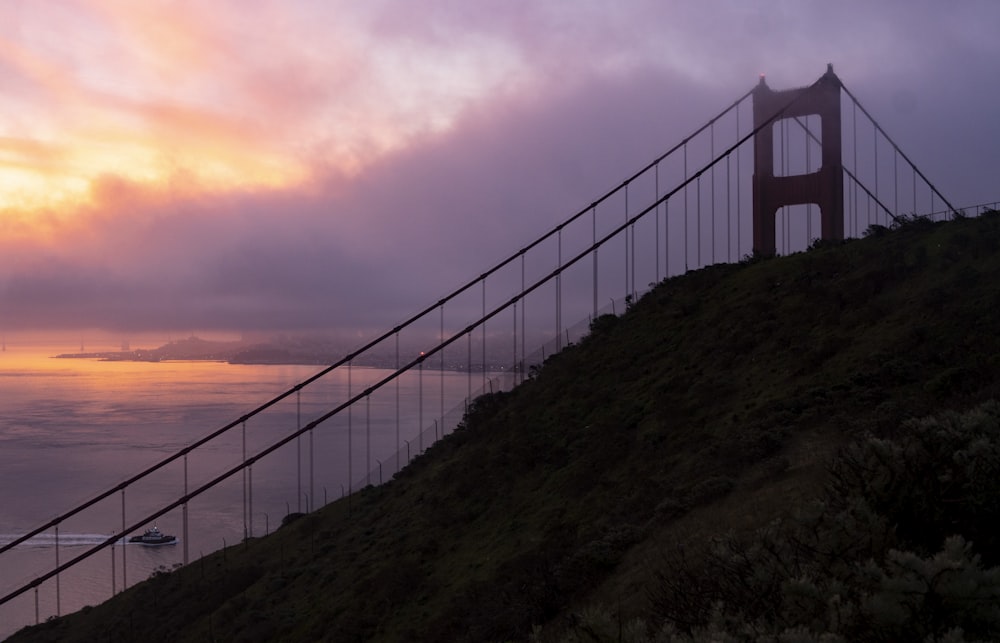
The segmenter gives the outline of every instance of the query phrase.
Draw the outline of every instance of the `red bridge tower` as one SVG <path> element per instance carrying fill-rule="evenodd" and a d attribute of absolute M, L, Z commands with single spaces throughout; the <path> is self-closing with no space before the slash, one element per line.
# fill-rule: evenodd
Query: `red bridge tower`
<path fill-rule="evenodd" d="M 754 138 L 753 213 L 753 247 L 755 253 L 766 256 L 775 255 L 776 212 L 779 208 L 791 205 L 815 203 L 819 206 L 821 215 L 821 238 L 827 240 L 841 240 L 844 235 L 844 212 L 841 122 L 840 80 L 833 72 L 832 65 L 828 65 L 826 73 L 812 86 L 782 91 L 773 91 L 767 86 L 763 75 L 753 93 L 754 128 L 760 128 Z M 814 115 L 821 117 L 822 165 L 816 172 L 789 176 L 774 176 L 773 127 L 780 119 Z"/>

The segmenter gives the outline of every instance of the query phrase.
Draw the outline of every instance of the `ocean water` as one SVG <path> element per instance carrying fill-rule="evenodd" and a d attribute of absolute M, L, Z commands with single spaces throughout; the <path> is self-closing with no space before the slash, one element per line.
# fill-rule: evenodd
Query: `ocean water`
<path fill-rule="evenodd" d="M 235 365 L 213 362 L 114 362 L 50 357 L 66 349 L 7 345 L 0 355 L 0 547 L 134 476 L 245 414 L 319 371 L 319 367 L 288 365 Z M 128 544 L 105 550 L 0 607 L 0 639 L 38 620 L 100 602 L 158 571 L 183 563 L 185 550 L 190 561 L 250 535 L 259 536 L 276 529 L 285 513 L 316 508 L 366 484 L 389 480 L 394 472 L 459 420 L 467 395 L 481 384 L 480 375 L 426 369 L 401 377 L 262 459 L 248 473 L 238 473 L 189 502 L 186 535 L 180 507 L 154 520 L 162 531 L 180 536 L 178 545 L 154 548 Z M 186 493 L 194 490 L 312 420 L 324 414 L 391 373 L 381 368 L 342 368 L 210 442 L 138 483 L 133 484 L 0 555 L 0 598 L 85 551 Z"/>

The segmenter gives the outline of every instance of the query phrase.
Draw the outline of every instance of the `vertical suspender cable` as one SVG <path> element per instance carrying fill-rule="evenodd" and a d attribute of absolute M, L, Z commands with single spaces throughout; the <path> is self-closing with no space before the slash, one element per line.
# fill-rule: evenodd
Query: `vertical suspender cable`
<path fill-rule="evenodd" d="M 664 277 L 669 278 L 671 274 L 670 269 L 669 255 L 670 241 L 670 231 L 669 208 L 669 199 L 664 201 L 664 242 L 665 246 L 664 267 Z"/>
<path fill-rule="evenodd" d="M 249 526 L 249 537 L 253 539 L 253 498 L 252 487 L 253 489 L 252 480 L 252 464 L 247 467 L 248 479 L 248 504 Z"/>
<path fill-rule="evenodd" d="M 423 369 L 423 351 L 421 351 L 420 359 L 418 363 L 418 445 L 418 455 L 423 453 L 422 439 L 423 429 L 423 379 L 422 375 Z M 484 374 L 485 372 L 485 365 L 484 367 Z"/>
<path fill-rule="evenodd" d="M 522 301 L 521 312 L 521 348 L 519 364 L 519 378 L 523 381 L 524 376 L 525 346 L 526 333 L 525 329 L 526 319 L 526 299 Z M 523 299 L 526 286 L 525 265 L 525 253 L 521 254 L 521 294 Z"/>
<path fill-rule="evenodd" d="M 400 443 L 400 383 L 401 377 L 395 378 L 395 430 L 396 458 L 397 472 L 402 468 L 399 463 Z M 398 373 L 400 367 L 399 346 L 399 333 L 397 329 L 395 336 L 395 369 Z M 471 378 L 471 372 L 467 375 Z"/>
<path fill-rule="evenodd" d="M 778 237 L 776 242 L 776 246 L 778 253 L 783 255 L 787 254 L 785 247 L 785 229 L 787 225 L 787 212 L 785 207 L 781 207 L 779 211 L 776 215 L 777 221 L 780 221 L 780 227 L 776 224 L 776 233 Z M 785 169 L 785 149 L 784 151 L 785 138 L 786 120 L 783 119 L 778 122 L 778 159 L 778 173 L 783 176 L 786 174 Z"/>
<path fill-rule="evenodd" d="M 347 450 L 348 460 L 348 494 L 353 494 L 353 449 L 352 426 L 352 414 L 353 404 L 347 407 L 347 430 L 348 446 Z M 348 384 L 347 399 L 350 400 L 352 396 L 352 361 L 349 360 L 347 364 L 348 370 Z"/>
<path fill-rule="evenodd" d="M 842 90 L 850 96 L 854 101 L 856 107 L 861 109 L 877 133 L 881 133 L 886 139 L 911 167 L 922 179 L 936 196 L 941 199 L 948 208 L 949 212 L 953 212 L 954 208 L 948 201 L 933 185 L 892 140 L 881 126 L 877 122 L 874 118 L 857 100 L 846 87 L 842 86 Z"/>
<path fill-rule="evenodd" d="M 660 229 L 659 206 L 657 207 L 654 218 L 655 222 L 655 280 L 658 284 L 660 280 L 660 255 L 659 251 Z M 659 200 L 659 161 L 654 167 L 654 198 L 657 203 Z"/>
<path fill-rule="evenodd" d="M 893 176 L 894 198 L 893 204 L 894 214 L 898 216 L 900 213 L 898 201 L 898 193 L 899 189 L 898 180 L 898 152 L 894 150 L 893 157 Z"/>
<path fill-rule="evenodd" d="M 784 175 L 785 164 L 784 149 L 784 143 L 785 121 L 781 120 L 777 122 L 778 128 L 774 128 L 777 132 L 777 152 L 774 157 L 777 163 L 777 169 L 772 171 L 779 175 Z M 776 238 L 775 245 L 776 251 L 779 255 L 786 254 L 784 247 L 784 230 L 786 221 L 785 216 L 785 208 L 781 207 L 775 214 L 775 230 Z"/>
<path fill-rule="evenodd" d="M 629 227 L 628 233 L 632 240 L 632 288 L 629 292 L 634 298 L 637 291 L 635 283 L 635 257 L 639 252 L 635 244 L 635 223 L 633 222 Z M 628 186 L 625 186 L 625 193 L 628 194 Z M 627 215 L 628 212 L 628 207 L 626 206 L 625 211 Z M 568 338 L 565 343 L 569 343 Z"/>
<path fill-rule="evenodd" d="M 441 353 L 441 431 L 444 432 L 444 348 L 437 352 Z M 444 344 L 444 302 L 442 299 L 441 306 L 441 343 Z M 369 462 L 367 466 L 371 466 L 371 462 Z"/>
<path fill-rule="evenodd" d="M 625 260 L 624 264 L 625 272 L 625 289 L 624 294 L 627 295 L 631 294 L 629 282 L 629 261 L 630 257 L 629 248 L 629 230 L 625 230 L 623 235 L 625 246 Z M 627 181 L 624 185 L 624 221 L 627 225 L 629 216 L 628 208 L 629 185 Z M 559 275 L 556 276 L 557 289 L 558 289 L 559 279 Z M 557 333 L 561 333 L 561 329 L 557 329 Z M 559 344 L 557 340 L 557 351 Z"/>
<path fill-rule="evenodd" d="M 61 582 L 60 575 L 58 572 L 55 577 L 56 581 L 56 615 L 61 616 Z M 55 538 L 55 558 L 56 568 L 58 569 L 60 565 L 59 554 L 59 526 L 57 523 L 54 528 Z M 124 488 L 122 492 L 124 495 Z M 123 517 L 124 515 L 124 508 L 123 510 Z"/>
<path fill-rule="evenodd" d="M 557 272 L 555 278 L 555 292 L 556 350 L 557 352 L 561 350 L 562 344 L 561 302 L 561 283 L 562 275 L 561 270 L 562 266 L 561 257 L 561 250 L 562 246 L 561 233 L 561 227 L 557 233 Z M 628 256 L 627 252 L 628 250 L 627 246 L 628 240 L 626 234 L 626 261 Z M 626 278 L 627 276 L 627 264 L 626 266 Z M 627 190 L 626 192 L 626 203 L 627 201 Z"/>
<path fill-rule="evenodd" d="M 246 421 L 242 421 L 242 462 L 244 466 L 241 468 L 242 480 L 242 490 L 243 496 L 242 500 L 244 540 L 248 535 L 247 506 L 246 469 Z"/>
<path fill-rule="evenodd" d="M 243 475 L 243 492 L 244 536 L 252 535 L 253 531 L 252 469 L 251 462 L 256 462 L 256 458 L 266 455 L 271 451 L 267 450 L 260 453 L 251 460 L 247 460 L 246 423 L 247 419 L 257 414 L 265 406 L 244 417 L 241 422 L 243 435 L 243 462 L 240 468 Z M 635 222 L 629 223 L 628 184 L 625 184 L 625 219 L 629 229 L 625 241 L 626 263 L 626 294 L 636 295 L 637 291 L 637 248 Z M 716 201 L 715 188 L 715 169 L 714 164 L 710 166 L 712 170 L 711 189 L 712 225 L 712 260 L 717 261 L 717 252 L 715 235 L 717 223 L 715 213 Z M 484 275 L 483 280 L 483 329 L 482 366 L 483 370 L 484 390 L 487 380 L 486 368 L 488 368 L 486 343 L 487 339 L 486 321 L 486 284 Z M 557 276 L 557 337 L 562 339 L 561 306 L 562 278 L 561 247 L 561 234 L 560 232 L 559 269 Z M 353 487 L 353 455 L 352 404 L 348 408 L 348 431 L 349 485 Z M 371 479 L 370 424 L 370 396 L 366 394 L 366 433 L 367 481 Z M 699 268 L 701 264 L 701 206 L 700 175 L 697 186 L 698 191 L 697 248 Z M 684 224 L 685 266 L 687 267 L 689 258 L 688 203 L 687 186 L 685 186 L 685 220 Z M 315 498 L 314 489 L 314 471 L 313 428 L 311 424 L 309 428 L 310 438 L 309 448 L 310 452 L 310 487 L 311 496 Z M 301 479 L 301 445 L 296 435 L 297 445 L 297 492 L 299 496 L 297 503 L 301 508 L 301 492 L 303 485 Z M 665 266 L 665 272 L 669 274 L 669 221 L 667 204 L 665 200 L 665 255 L 667 259 Z M 442 349 L 441 362 L 441 370 L 440 409 L 443 422 L 444 406 L 444 395 L 445 379 L 444 374 L 445 358 Z M 595 281 L 594 286 L 595 314 L 597 310 L 599 280 L 597 254 L 595 248 L 594 255 Z M 301 400 L 300 391 L 296 388 L 297 404 L 297 430 L 302 430 L 301 415 Z M 526 305 L 522 303 L 522 324 L 521 351 L 523 356 L 525 348 L 525 313 Z M 399 382 L 397 378 L 397 448 L 399 444 L 400 425 L 399 420 L 400 411 L 399 398 Z M 348 397 L 351 398 L 352 376 L 352 362 L 348 359 Z M 517 353 L 516 302 L 514 308 L 514 357 L 517 358 Z M 688 176 L 687 157 L 687 141 L 684 141 L 684 162 L 685 182 Z M 708 124 L 711 128 L 712 148 L 711 154 L 714 158 L 714 119 Z M 441 338 L 443 343 L 444 333 L 444 313 L 442 304 L 440 313 L 441 317 Z M 397 328 L 396 336 L 397 370 L 399 362 L 399 333 Z M 423 431 L 422 422 L 422 376 L 420 382 L 421 390 L 420 401 L 421 407 L 420 430 L 421 436 Z M 471 347 L 473 330 L 470 330 L 468 339 L 470 348 L 469 353 L 470 371 L 471 373 Z M 123 520 L 123 531 L 124 533 L 125 493 L 124 486 L 122 490 Z M 596 203 L 593 213 L 594 238 L 596 242 Z M 281 397 L 268 404 L 273 404 L 292 392 L 289 391 Z M 659 277 L 659 259 L 657 247 L 657 277 Z M 183 504 L 186 511 L 187 499 L 186 490 Z M 737 132 L 739 132 L 738 115 L 739 107 L 737 103 Z M 54 523 L 56 527 L 58 543 L 59 523 Z M 234 422 L 233 425 L 224 429 L 226 431 L 236 426 Z M 474 289 L 474 280 L 468 287 Z M 727 156 L 727 182 L 729 161 Z M 356 358 L 361 353 L 355 353 L 352 357 Z M 61 555 L 57 547 L 56 557 Z M 123 563 L 126 554 L 123 547 Z M 187 458 L 185 453 L 185 471 L 187 463 Z M 123 568 L 123 579 L 127 573 Z M 727 220 L 727 234 L 730 224 Z M 422 373 L 422 359 L 419 364 Z M 659 188 L 657 184 L 656 188 L 658 197 Z M 659 233 L 657 228 L 657 246 Z M 58 591 L 58 574 L 57 576 L 57 595 Z M 727 217 L 729 205 L 727 201 Z M 471 376 L 470 378 L 470 394 L 471 392 Z M 655 169 L 658 173 L 658 164 Z"/>
<path fill-rule="evenodd" d="M 791 121 L 785 118 L 786 135 L 784 143 L 785 149 L 786 176 L 790 176 L 794 171 L 792 159 L 791 145 L 792 133 L 790 127 Z M 788 254 L 793 253 L 793 246 L 792 229 L 795 222 L 791 206 L 785 207 L 786 225 L 786 249 Z"/>
<path fill-rule="evenodd" d="M 857 103 L 852 101 L 852 132 L 853 140 L 852 144 L 853 156 L 853 173 L 858 177 L 857 140 L 857 129 L 856 125 Z M 856 182 L 852 182 L 853 188 L 853 201 L 854 205 L 853 209 L 854 221 L 854 235 L 859 237 L 860 233 L 858 226 L 858 187 Z"/>
<path fill-rule="evenodd" d="M 513 381 L 513 386 L 517 386 L 517 374 L 518 370 L 517 366 L 518 360 L 518 328 L 517 310 L 518 308 L 517 301 L 514 301 L 512 306 L 513 310 L 513 365 L 512 369 Z"/>
<path fill-rule="evenodd" d="M 189 563 L 189 533 L 188 510 L 188 455 L 185 453 L 183 460 L 184 472 L 184 493 L 185 501 L 183 505 L 182 515 L 183 529 L 183 564 L 186 565 Z"/>
<path fill-rule="evenodd" d="M 370 395 L 366 395 L 365 399 L 366 403 L 366 461 L 365 465 L 366 473 L 366 481 L 367 485 L 371 485 L 371 439 L 370 408 Z"/>
<path fill-rule="evenodd" d="M 699 174 L 696 181 L 696 242 L 697 240 L 696 254 L 697 268 L 699 269 L 703 266 L 701 258 L 701 175 Z"/>
<path fill-rule="evenodd" d="M 314 473 L 314 457 L 315 453 L 314 448 L 314 427 L 310 426 L 309 435 L 309 495 L 307 501 L 306 511 L 311 513 L 311 507 L 309 506 L 315 496 L 314 495 L 315 482 Z"/>
<path fill-rule="evenodd" d="M 297 512 L 301 513 L 302 482 L 301 477 L 301 436 L 296 436 L 297 490 Z M 301 431 L 301 389 L 296 389 L 296 431 Z M 185 474 L 187 465 L 187 456 L 185 456 Z"/>
<path fill-rule="evenodd" d="M 486 332 L 486 278 L 484 274 L 482 278 L 482 320 L 482 366 L 483 392 L 486 393 L 486 383 L 487 379 L 486 366 L 486 343 L 487 339 Z"/>
<path fill-rule="evenodd" d="M 598 272 L 598 253 L 596 229 L 596 204 L 592 206 L 592 230 L 593 264 L 593 316 L 595 320 L 598 315 L 599 304 Z"/>
<path fill-rule="evenodd" d="M 805 144 L 806 174 L 811 173 L 811 140 L 810 142 L 811 130 L 809 124 L 809 117 L 807 116 L 805 120 L 806 131 Z M 806 241 L 807 247 L 811 244 L 813 239 L 812 232 L 812 203 L 806 203 Z"/>
<path fill-rule="evenodd" d="M 740 182 L 743 178 L 743 174 L 740 170 L 740 148 L 736 148 L 736 254 L 739 255 L 743 250 L 743 205 L 740 200 L 742 193 L 740 186 Z M 737 106 L 736 111 L 736 141 L 740 140 L 740 110 Z"/>
<path fill-rule="evenodd" d="M 731 191 L 731 155 L 727 155 L 726 160 L 726 219 L 727 241 L 727 247 L 726 262 L 732 262 L 732 246 L 731 241 L 732 223 L 731 200 L 732 196 Z"/>
<path fill-rule="evenodd" d="M 716 232 L 715 201 L 715 176 L 716 166 L 714 163 L 711 167 L 710 181 L 711 197 L 710 201 L 711 213 L 711 225 L 712 227 L 710 236 L 712 241 L 712 263 L 714 264 L 716 260 L 716 246 L 715 242 Z M 715 161 L 714 144 L 714 120 L 710 128 L 710 160 Z"/>
<path fill-rule="evenodd" d="M 788 119 L 782 119 L 782 156 L 784 167 L 783 175 L 787 177 L 791 173 L 790 154 L 790 134 L 788 130 Z M 791 218 L 789 209 L 787 206 L 783 208 L 784 218 L 785 254 L 791 254 Z"/>
<path fill-rule="evenodd" d="M 877 128 L 873 127 L 874 167 L 874 193 L 876 201 L 878 201 L 879 191 L 878 171 L 879 167 L 878 160 L 878 132 Z M 876 210 L 876 223 L 878 222 L 877 215 L 879 210 Z"/>
<path fill-rule="evenodd" d="M 122 589 L 123 593 L 128 587 L 127 582 L 127 565 L 126 548 L 123 542 L 122 551 L 122 566 L 123 578 Z M 125 490 L 124 487 L 121 491 L 122 521 L 122 532 L 124 538 L 125 534 L 126 524 L 125 509 Z"/>
<path fill-rule="evenodd" d="M 684 180 L 685 184 L 684 189 L 684 251 L 685 273 L 689 268 L 689 251 L 688 247 L 689 243 L 688 218 L 688 187 L 687 183 L 688 175 L 687 146 L 687 142 L 685 141 L 683 150 L 684 164 Z"/>
<path fill-rule="evenodd" d="M 866 229 L 872 225 L 872 210 L 873 206 L 871 193 L 869 191 L 866 203 Z M 873 126 L 873 138 L 877 147 L 877 131 Z M 877 176 L 877 166 L 875 170 Z"/>
<path fill-rule="evenodd" d="M 736 152 L 737 194 L 736 198 L 737 208 L 737 255 L 741 252 L 742 247 L 741 228 L 741 182 L 742 178 L 740 161 L 741 149 L 737 147 Z M 739 108 L 736 108 L 736 125 L 737 135 L 736 140 L 740 141 Z"/>

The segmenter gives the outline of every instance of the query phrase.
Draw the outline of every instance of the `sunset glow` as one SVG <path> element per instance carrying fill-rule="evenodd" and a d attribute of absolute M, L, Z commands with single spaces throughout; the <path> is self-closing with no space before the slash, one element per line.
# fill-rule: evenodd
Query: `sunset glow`
<path fill-rule="evenodd" d="M 832 61 L 853 86 L 909 110 L 892 126 L 922 132 L 957 106 L 992 114 L 996 99 L 980 79 L 993 77 L 1000 51 L 984 29 L 999 8 L 981 1 L 914 12 L 904 2 L 848 2 L 822 8 L 770 2 L 667 3 L 638 0 L 624 4 L 517 0 L 381 2 L 274 0 L 199 2 L 195 0 L 12 0 L 0 3 L 0 329 L 37 328 L 81 316 L 96 326 L 148 324 L 149 309 L 168 300 L 175 311 L 201 306 L 205 319 L 219 302 L 254 300 L 251 310 L 270 310 L 270 296 L 259 284 L 309 273 L 378 275 L 390 286 L 432 244 L 441 262 L 472 242 L 452 243 L 442 231 L 459 221 L 499 232 L 481 241 L 492 247 L 462 254 L 467 260 L 495 257 L 559 219 L 690 132 L 704 117 L 752 85 L 763 67 L 773 88 L 807 83 Z M 238 257 L 265 250 L 272 259 L 228 282 L 208 280 Z M 355 297 L 342 282 L 313 285 L 330 301 Z M 914 86 L 929 76 L 951 84 L 930 93 Z M 484 268 L 457 264 L 438 268 L 443 277 Z M 973 133 L 956 148 L 976 151 L 986 137 Z M 398 290 L 438 296 L 446 283 Z M 914 136 L 932 151 L 939 148 L 930 137 Z M 221 313 L 207 325 L 231 327 Z M 983 174 L 992 171 L 979 150 Z M 109 300 L 128 291 L 127 303 Z M 976 121 L 962 113 L 954 123 Z M 523 172 L 517 188 L 505 186 Z M 401 262 L 391 271 L 379 262 Z"/>
<path fill-rule="evenodd" d="M 429 46 L 406 40 L 376 43 L 364 24 L 372 17 L 351 7 L 323 8 L 304 3 L 257 3 L 251 13 L 238 3 L 197 4 L 182 10 L 177 3 L 89 0 L 39 8 L 21 3 L 3 10 L 5 37 L 0 42 L 0 64 L 23 92 L 4 99 L 4 114 L 15 117 L 0 125 L 0 179 L 5 217 L 25 220 L 35 211 L 67 211 L 92 202 L 94 182 L 107 175 L 156 189 L 181 180 L 206 191 L 290 188 L 308 181 L 313 167 L 353 174 L 384 153 L 401 148 L 415 136 L 447 129 L 461 109 L 518 72 L 518 59 L 500 42 L 439 43 Z"/>

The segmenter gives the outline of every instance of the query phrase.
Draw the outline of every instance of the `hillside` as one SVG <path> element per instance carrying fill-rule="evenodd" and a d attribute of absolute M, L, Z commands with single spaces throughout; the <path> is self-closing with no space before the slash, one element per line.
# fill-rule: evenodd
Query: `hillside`
<path fill-rule="evenodd" d="M 919 640 L 925 637 L 994 638 L 1000 623 L 995 605 L 1000 594 L 1000 548 L 985 526 L 1000 514 L 1000 428 L 1000 335 L 1000 213 L 936 224 L 921 220 L 788 257 L 711 267 L 663 282 L 621 316 L 595 319 L 590 336 L 551 358 L 530 380 L 513 392 L 480 397 L 462 425 L 382 488 L 371 488 L 256 539 L 140 584 L 104 604 L 22 631 L 13 642 L 122 640 L 167 641 L 431 641 L 772 640 L 783 631 L 809 641 L 828 631 L 838 640 Z M 944 568 L 964 575 L 950 588 L 937 586 Z"/>

